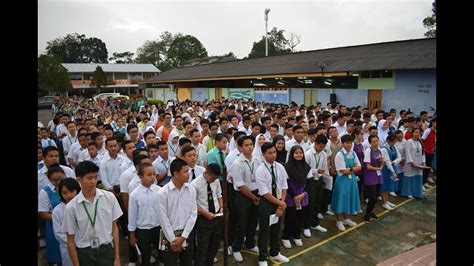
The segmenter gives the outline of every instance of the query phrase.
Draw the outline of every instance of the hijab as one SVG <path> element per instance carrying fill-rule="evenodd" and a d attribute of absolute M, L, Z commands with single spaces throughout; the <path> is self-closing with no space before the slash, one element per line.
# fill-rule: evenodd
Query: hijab
<path fill-rule="evenodd" d="M 176 130 L 172 130 L 169 135 L 168 141 L 169 155 L 171 157 L 176 157 L 176 153 L 178 152 L 179 144 L 179 142 L 175 144 L 172 143 L 173 138 L 174 138 L 180 135 L 179 134 Z"/>
<path fill-rule="evenodd" d="M 262 160 L 263 156 L 261 149 L 261 147 L 258 142 L 260 142 L 257 140 L 261 137 L 259 136 L 263 136 L 263 134 L 259 133 L 261 134 L 258 134 L 255 140 L 255 146 L 253 151 L 252 156 L 259 159 L 260 160 Z"/>
<path fill-rule="evenodd" d="M 294 180 L 298 187 L 299 186 L 304 186 L 305 184 L 306 178 L 308 174 L 311 169 L 310 165 L 305 161 L 304 153 L 304 149 L 299 145 L 296 145 L 291 148 L 289 157 L 288 158 L 288 162 L 284 165 L 290 180 Z M 302 160 L 296 161 L 293 156 L 297 149 L 299 149 L 303 152 L 303 156 Z"/>
<path fill-rule="evenodd" d="M 379 142 L 379 146 L 382 147 L 382 145 L 386 140 L 389 134 L 389 130 L 388 128 L 384 130 L 382 128 L 386 121 L 387 120 L 383 119 L 379 121 L 377 126 L 378 128 L 378 134 Z"/>
<path fill-rule="evenodd" d="M 278 135 L 273 139 L 273 144 L 275 147 L 277 154 L 276 161 L 284 165 L 286 161 L 287 153 L 288 153 L 285 148 L 285 144 L 280 152 L 276 147 L 276 143 L 280 140 L 283 140 L 281 141 L 285 142 L 284 136 Z"/>

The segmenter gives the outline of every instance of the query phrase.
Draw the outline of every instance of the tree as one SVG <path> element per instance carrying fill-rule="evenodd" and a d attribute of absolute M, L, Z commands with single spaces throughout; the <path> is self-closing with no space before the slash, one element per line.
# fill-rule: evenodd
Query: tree
<path fill-rule="evenodd" d="M 114 52 L 110 58 L 107 60 L 112 61 L 113 61 L 117 64 L 130 64 L 134 63 L 134 61 L 133 57 L 134 53 L 126 51 L 127 52 L 117 53 L 119 52 Z"/>
<path fill-rule="evenodd" d="M 426 17 L 423 21 L 423 23 L 424 27 L 428 29 L 428 30 L 424 35 L 429 38 L 436 38 L 436 2 L 433 2 L 432 5 L 432 12 L 433 12 L 432 16 Z"/>
<path fill-rule="evenodd" d="M 284 35 L 285 30 L 279 30 L 275 27 L 269 32 L 268 41 L 268 55 L 271 56 L 276 55 L 287 54 L 291 53 L 295 46 L 299 44 L 299 38 L 297 40 L 298 42 L 292 41 L 293 48 L 291 48 L 290 43 L 288 39 Z M 252 49 L 247 58 L 251 58 L 264 57 L 265 55 L 265 36 L 262 36 L 261 40 L 253 43 Z M 289 46 L 290 48 L 286 48 Z"/>
<path fill-rule="evenodd" d="M 87 38 L 84 34 L 72 33 L 74 34 L 69 34 L 64 37 L 60 37 L 54 40 L 48 42 L 46 47 L 47 55 L 52 55 L 58 58 L 61 63 L 107 63 L 108 54 L 106 44 L 101 40 L 95 37 Z"/>
<path fill-rule="evenodd" d="M 168 50 L 168 56 L 167 60 L 169 60 L 171 67 L 179 67 L 182 63 L 192 59 L 207 57 L 208 56 L 207 51 L 203 46 L 201 42 L 195 37 L 190 35 L 186 35 L 175 38 Z"/>
<path fill-rule="evenodd" d="M 43 94 L 49 92 L 66 92 L 72 90 L 72 86 L 71 82 L 69 78 L 68 71 L 63 67 L 58 59 L 52 56 L 47 55 L 43 54 L 38 59 L 38 93 Z"/>
<path fill-rule="evenodd" d="M 97 90 L 97 93 L 100 94 L 100 92 L 101 88 L 106 86 L 107 84 L 107 77 L 103 70 L 100 66 L 97 66 L 95 71 L 93 73 L 93 79 L 91 83 L 92 86 L 96 86 Z"/>
<path fill-rule="evenodd" d="M 290 33 L 290 37 L 287 40 L 287 44 L 293 54 L 295 51 L 296 53 L 295 48 L 301 41 L 301 36 L 293 33 Z"/>

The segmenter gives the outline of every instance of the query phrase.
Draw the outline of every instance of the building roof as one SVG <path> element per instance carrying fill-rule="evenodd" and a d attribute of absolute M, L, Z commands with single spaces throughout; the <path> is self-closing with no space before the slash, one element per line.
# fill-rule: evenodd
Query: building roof
<path fill-rule="evenodd" d="M 322 73 L 321 66 L 324 66 L 324 73 L 344 72 L 353 71 L 384 70 L 425 69 L 436 69 L 436 38 L 407 40 L 334 48 L 300 52 L 284 55 L 245 59 L 171 69 L 147 80 L 147 81 L 168 82 L 201 80 L 226 77 L 230 79 L 238 79 L 243 77 L 288 74 L 299 74 Z"/>
<path fill-rule="evenodd" d="M 61 63 L 69 72 L 94 72 L 97 66 L 101 66 L 104 72 L 160 72 L 160 70 L 151 64 L 106 64 L 84 63 Z"/>

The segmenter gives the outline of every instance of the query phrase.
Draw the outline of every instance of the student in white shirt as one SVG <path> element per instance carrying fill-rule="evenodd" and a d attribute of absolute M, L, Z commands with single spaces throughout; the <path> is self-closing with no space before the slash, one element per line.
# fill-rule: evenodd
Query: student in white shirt
<path fill-rule="evenodd" d="M 107 157 L 107 150 L 104 144 L 104 140 L 103 135 L 99 132 L 93 132 L 91 133 L 90 134 L 90 140 L 91 140 L 97 143 L 98 147 L 98 151 L 101 156 L 106 157 Z M 88 152 L 87 149 L 85 149 L 81 151 L 78 156 L 78 161 L 84 161 L 86 160 L 88 156 Z"/>
<path fill-rule="evenodd" d="M 192 265 L 193 253 L 193 230 L 197 217 L 197 208 L 196 191 L 193 186 L 188 183 L 189 179 L 189 170 L 186 162 L 180 159 L 175 159 L 170 166 L 170 170 L 173 176 L 170 182 L 160 189 L 158 193 L 158 215 L 159 221 L 166 239 L 170 244 L 166 251 L 163 252 L 165 262 L 165 266 L 180 265 Z"/>
<path fill-rule="evenodd" d="M 363 145 L 363 149 L 364 151 L 371 146 L 369 140 L 367 139 L 371 136 L 378 136 L 378 130 L 376 126 L 370 126 L 369 129 L 369 133 L 368 137 L 364 141 L 362 144 Z"/>
<path fill-rule="evenodd" d="M 124 140 L 121 146 L 124 152 L 125 156 L 125 162 L 121 167 L 120 171 L 123 172 L 134 165 L 132 159 L 133 161 L 133 154 L 136 149 L 136 146 L 132 141 L 128 140 Z"/>
<path fill-rule="evenodd" d="M 116 221 L 123 214 L 114 193 L 96 188 L 99 168 L 92 162 L 86 161 L 78 164 L 76 169 L 77 179 L 82 188 L 81 192 L 66 205 L 64 219 L 63 227 L 67 234 L 68 251 L 74 265 L 110 265 L 119 266 L 120 264 L 118 227 Z"/>
<path fill-rule="evenodd" d="M 338 113 L 337 117 L 337 121 L 333 124 L 334 128 L 335 126 L 338 132 L 338 136 L 341 136 L 345 134 L 346 130 L 345 117 L 346 117 L 345 113 Z"/>
<path fill-rule="evenodd" d="M 85 161 L 90 161 L 94 163 L 98 166 L 100 166 L 100 163 L 103 157 L 98 153 L 98 146 L 96 142 L 92 141 L 87 145 L 87 148 L 89 157 L 85 159 L 87 160 Z M 81 162 L 80 160 L 79 162 Z"/>
<path fill-rule="evenodd" d="M 207 154 L 206 149 L 204 145 L 200 143 L 201 138 L 201 134 L 198 129 L 192 129 L 190 135 L 191 133 L 191 144 L 196 150 L 196 157 L 197 165 L 204 167 L 205 167 L 206 163 L 206 158 Z"/>
<path fill-rule="evenodd" d="M 285 141 L 288 141 L 293 139 L 293 130 L 292 132 L 293 125 L 288 123 L 287 123 L 284 128 L 284 133 L 285 131 L 284 137 Z"/>
<path fill-rule="evenodd" d="M 186 145 L 181 151 L 181 154 L 182 158 L 187 164 L 189 168 L 189 178 L 188 182 L 190 183 L 199 176 L 202 175 L 205 170 L 205 168 L 196 164 L 196 151 L 194 147 L 190 145 Z"/>
<path fill-rule="evenodd" d="M 52 146 L 57 147 L 57 144 L 52 140 L 48 137 L 48 134 L 47 129 L 43 128 L 40 129 L 40 133 L 42 140 L 41 138 L 41 142 L 43 149 L 44 149 L 49 146 Z"/>
<path fill-rule="evenodd" d="M 73 144 L 78 141 L 78 137 L 76 133 L 76 124 L 73 122 L 71 121 L 67 123 L 68 134 L 62 139 L 62 142 L 63 150 L 65 158 L 67 158 L 68 153 L 72 144 Z M 69 166 L 69 162 L 67 159 L 66 161 Z"/>
<path fill-rule="evenodd" d="M 39 170 L 38 171 L 38 193 L 40 193 L 41 189 L 45 188 L 46 186 L 50 185 L 50 182 L 47 176 L 47 173 L 50 166 L 54 164 L 59 164 L 59 151 L 56 147 L 52 146 L 50 146 L 43 150 L 44 162 L 44 166 Z M 71 168 L 64 166 L 60 165 L 64 172 L 66 177 L 72 178 L 76 178 L 76 176 L 74 172 Z"/>
<path fill-rule="evenodd" d="M 160 231 L 158 215 L 158 192 L 161 188 L 156 185 L 155 175 L 156 177 L 155 169 L 151 163 L 144 163 L 139 166 L 137 172 L 138 176 L 140 177 L 141 183 L 130 195 L 128 209 L 128 229 L 130 233 L 130 243 L 131 247 L 135 247 L 136 244 L 141 252 L 142 261 L 141 265 L 150 265 L 151 251 L 152 251 L 151 247 L 152 243 L 157 249 L 159 246 L 159 237 Z"/>
<path fill-rule="evenodd" d="M 304 140 L 304 131 L 303 127 L 299 125 L 295 125 L 292 130 L 293 134 L 293 139 L 290 140 L 286 142 L 285 146 L 285 150 L 290 151 L 293 146 L 296 145 L 300 145 L 305 151 L 308 150 L 308 145 Z"/>
<path fill-rule="evenodd" d="M 46 260 L 51 264 L 57 264 L 61 262 L 60 246 L 58 241 L 54 235 L 54 230 L 52 220 L 52 212 L 55 207 L 60 203 L 60 200 L 57 191 L 57 187 L 60 181 L 65 178 L 65 174 L 63 169 L 57 164 L 53 164 L 48 168 L 47 175 L 50 183 L 41 190 L 38 197 L 38 215 L 41 220 L 46 221 L 45 233 L 46 247 Z"/>
<path fill-rule="evenodd" d="M 90 141 L 90 134 L 85 132 L 78 134 L 78 140 L 76 143 L 72 144 L 68 153 L 67 158 L 70 164 L 69 165 L 74 169 L 79 162 L 79 154 L 85 149 L 87 149 L 88 144 Z"/>
<path fill-rule="evenodd" d="M 242 122 L 240 122 L 238 129 L 239 131 L 243 131 L 244 132 L 248 135 L 249 135 L 253 132 L 252 131 L 250 127 L 251 123 L 251 120 L 249 116 L 244 116 Z"/>
<path fill-rule="evenodd" d="M 264 143 L 262 146 L 262 152 L 264 159 L 262 163 L 256 170 L 256 179 L 258 191 L 260 198 L 259 206 L 258 210 L 259 222 L 258 246 L 259 250 L 259 266 L 267 265 L 268 243 L 269 233 L 270 235 L 270 258 L 279 262 L 287 262 L 290 260 L 280 253 L 280 228 L 281 222 L 286 206 L 285 200 L 288 187 L 287 182 L 288 176 L 283 165 L 275 161 L 276 157 L 276 150 L 272 143 Z M 275 214 L 279 221 L 270 226 L 269 219 L 272 214 Z"/>
<path fill-rule="evenodd" d="M 125 199 L 127 204 L 128 204 L 128 195 L 132 193 L 141 183 L 140 177 L 139 177 L 137 173 L 137 169 L 141 164 L 150 163 L 151 163 L 149 157 L 141 151 L 139 152 L 134 153 L 134 159 L 137 164 L 137 165 L 133 167 L 128 169 L 124 174 L 126 174 L 125 180 L 120 180 L 126 182 L 126 180 L 130 179 L 128 184 L 124 184 L 126 183 L 121 184 L 121 194 L 124 201 L 124 207 L 125 205 Z M 122 186 L 123 188 L 123 193 L 122 190 Z M 124 187 L 126 186 L 127 188 Z"/>
<path fill-rule="evenodd" d="M 405 156 L 405 152 L 406 144 L 407 140 L 404 137 L 404 133 L 400 130 L 395 131 L 396 139 L 395 145 L 399 153 L 401 160 L 398 167 L 397 168 L 397 175 L 399 179 L 397 193 L 400 192 L 402 187 L 404 175 Z M 396 196 L 396 194 L 394 195 L 390 193 L 392 196 Z"/>
<path fill-rule="evenodd" d="M 269 135 L 270 133 L 270 138 L 266 140 L 271 143 L 272 143 L 275 138 L 278 134 L 279 126 L 277 124 L 273 124 L 270 126 Z"/>
<path fill-rule="evenodd" d="M 67 233 L 63 228 L 65 207 L 81 190 L 79 183 L 75 179 L 67 178 L 60 181 L 58 187 L 58 191 L 59 197 L 61 201 L 53 210 L 52 215 L 54 234 L 55 238 L 59 241 L 62 262 L 62 266 L 73 266 L 71 259 L 69 255 L 67 244 Z"/>
<path fill-rule="evenodd" d="M 196 223 L 196 229 L 197 240 L 196 253 L 194 263 L 196 265 L 213 265 L 214 259 L 218 251 L 218 250 L 222 236 L 223 206 L 222 191 L 218 177 L 221 171 L 219 164 L 212 163 L 214 164 L 209 164 L 203 174 L 199 176 L 190 183 L 195 188 L 196 194 L 198 217 Z"/>
<path fill-rule="evenodd" d="M 157 184 L 161 187 L 167 184 L 171 178 L 171 173 L 169 170 L 171 162 L 176 158 L 174 157 L 170 157 L 168 153 L 168 145 L 167 143 L 163 141 L 159 141 L 158 143 L 157 141 L 158 150 L 158 154 L 159 154 L 158 158 L 154 161 L 151 163 L 154 165 L 157 175 Z"/>

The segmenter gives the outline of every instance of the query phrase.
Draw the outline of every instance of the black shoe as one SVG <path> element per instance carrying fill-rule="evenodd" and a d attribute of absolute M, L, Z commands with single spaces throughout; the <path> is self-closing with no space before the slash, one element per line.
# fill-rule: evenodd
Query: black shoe
<path fill-rule="evenodd" d="M 375 215 L 376 214 L 372 212 L 370 215 L 370 217 L 374 219 L 374 220 L 378 220 L 379 218 Z"/>
<path fill-rule="evenodd" d="M 364 218 L 364 219 L 366 223 L 370 223 L 370 219 L 371 221 L 370 216 L 365 215 Z"/>

